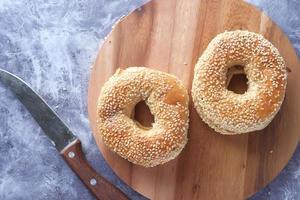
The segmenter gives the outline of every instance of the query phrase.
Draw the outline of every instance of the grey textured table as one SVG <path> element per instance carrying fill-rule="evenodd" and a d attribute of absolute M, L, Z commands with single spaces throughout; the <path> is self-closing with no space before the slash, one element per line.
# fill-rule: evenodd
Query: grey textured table
<path fill-rule="evenodd" d="M 96 146 L 91 133 L 87 116 L 87 90 L 89 71 L 89 67 L 95 58 L 99 45 L 117 19 L 146 2 L 137 0 L 9 0 L 0 0 L 0 67 L 16 74 L 29 83 L 56 111 L 82 141 L 88 159 L 97 170 L 129 195 L 133 199 L 143 199 L 119 180 L 107 165 Z M 0 83 L 0 200 L 39 199 L 80 199 L 84 200 L 93 199 L 89 193 L 60 157 L 29 114 L 12 94 Z M 300 0 L 251 0 L 250 2 L 260 7 L 282 27 L 284 31 L 289 37 L 300 56 Z M 251 199 L 300 199 L 300 145 L 289 164 L 277 178 L 262 191 L 254 195 Z"/>

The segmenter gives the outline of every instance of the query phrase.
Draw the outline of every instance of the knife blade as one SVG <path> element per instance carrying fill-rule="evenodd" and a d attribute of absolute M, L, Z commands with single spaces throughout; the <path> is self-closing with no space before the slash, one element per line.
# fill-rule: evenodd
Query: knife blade
<path fill-rule="evenodd" d="M 66 162 L 91 192 L 97 199 L 103 199 L 114 200 L 118 199 L 123 200 L 127 200 L 128 198 L 124 193 L 95 171 L 88 163 L 83 153 L 80 140 L 76 137 L 59 117 L 37 93 L 26 84 L 23 80 L 7 71 L 0 69 L 0 81 L 10 88 L 10 89 L 27 109 L 45 133 L 47 135 Z"/>
<path fill-rule="evenodd" d="M 56 114 L 40 96 L 35 92 L 25 83 L 21 79 L 14 75 L 6 71 L 0 69 L 0 78 L 2 82 L 6 85 L 13 91 L 16 96 L 28 110 L 33 117 L 42 129 L 52 142 L 59 152 L 63 150 L 65 146 L 66 146 L 70 143 L 76 139 L 69 129 L 63 122 Z"/>

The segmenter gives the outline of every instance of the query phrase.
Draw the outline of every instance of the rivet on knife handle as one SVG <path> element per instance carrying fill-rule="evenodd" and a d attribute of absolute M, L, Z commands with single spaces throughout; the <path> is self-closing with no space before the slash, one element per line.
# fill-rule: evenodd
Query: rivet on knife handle
<path fill-rule="evenodd" d="M 74 172 L 79 176 L 82 181 L 97 199 L 102 200 L 129 200 L 124 193 L 109 182 L 95 171 L 88 163 L 82 151 L 81 143 L 79 139 L 77 139 L 71 143 L 65 148 L 60 152 L 65 160 L 69 165 Z"/>

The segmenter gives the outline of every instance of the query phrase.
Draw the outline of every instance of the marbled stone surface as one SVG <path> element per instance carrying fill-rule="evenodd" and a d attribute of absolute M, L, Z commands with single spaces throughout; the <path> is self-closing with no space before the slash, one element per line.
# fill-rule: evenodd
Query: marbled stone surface
<path fill-rule="evenodd" d="M 81 139 L 88 159 L 95 168 L 116 185 L 124 191 L 133 199 L 143 199 L 119 180 L 107 165 L 98 150 L 92 136 L 87 116 L 87 89 L 90 67 L 96 55 L 99 45 L 114 23 L 123 15 L 143 4 L 147 0 L 27 0 L 0 0 L 0 67 L 5 69 L 21 77 L 41 95 L 54 109 L 68 125 L 74 133 Z M 37 199 L 43 200 L 74 199 L 87 200 L 93 198 L 82 184 L 60 157 L 39 127 L 26 110 L 18 101 L 10 91 L 0 84 L 0 200 L 20 200 Z M 300 56 L 300 0 L 251 0 L 250 1 L 261 8 L 278 23 L 289 37 Z M 287 199 L 300 199 L 300 146 L 282 173 L 269 185 L 262 191 L 255 195 L 250 199 L 272 199 L 276 200 Z"/>

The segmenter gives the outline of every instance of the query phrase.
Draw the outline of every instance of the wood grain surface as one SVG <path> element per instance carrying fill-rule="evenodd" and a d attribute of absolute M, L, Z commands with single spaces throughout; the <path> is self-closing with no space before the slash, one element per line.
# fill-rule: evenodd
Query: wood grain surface
<path fill-rule="evenodd" d="M 190 116 L 189 141 L 186 147 L 177 159 L 160 166 L 152 168 L 145 168 L 132 164 L 113 153 L 105 147 L 98 135 L 94 135 L 97 143 L 103 155 L 116 174 L 134 189 L 152 199 L 162 200 L 181 199 L 244 199 L 259 190 L 272 180 L 282 169 L 287 163 L 294 151 L 299 140 L 300 132 L 299 120 L 300 116 L 300 78 L 300 63 L 292 46 L 281 30 L 265 15 L 255 8 L 242 1 L 236 0 L 154 0 L 120 20 L 106 39 L 99 52 L 91 73 L 89 88 L 88 107 L 91 126 L 95 131 L 96 111 L 96 103 L 102 85 L 114 73 L 117 68 L 125 68 L 129 66 L 144 66 L 173 74 L 183 81 L 190 91 L 192 81 L 194 66 L 198 58 L 211 40 L 218 34 L 226 30 L 248 30 L 262 34 L 278 48 L 290 69 L 286 97 L 281 110 L 268 127 L 261 131 L 235 136 L 226 136 L 216 133 L 203 122 L 190 101 Z M 142 117 L 143 109 L 137 111 Z"/>

